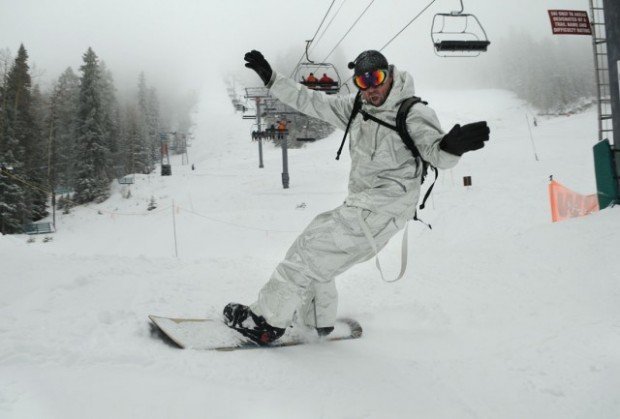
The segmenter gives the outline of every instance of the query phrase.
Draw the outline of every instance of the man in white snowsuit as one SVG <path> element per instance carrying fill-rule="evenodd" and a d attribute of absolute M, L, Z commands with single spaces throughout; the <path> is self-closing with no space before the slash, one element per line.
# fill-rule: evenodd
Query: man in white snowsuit
<path fill-rule="evenodd" d="M 316 328 L 320 335 L 332 332 L 336 317 L 337 303 L 336 277 L 354 265 L 372 258 L 415 214 L 421 187 L 422 162 L 414 157 L 397 132 L 360 116 L 350 121 L 354 105 L 354 96 L 332 96 L 309 89 L 297 82 L 273 71 L 260 52 L 252 51 L 245 55 L 246 66 L 256 71 L 274 96 L 284 103 L 309 116 L 320 119 L 344 131 L 349 124 L 351 165 L 347 198 L 342 206 L 317 216 L 295 241 L 260 292 L 257 300 L 251 307 L 230 302 L 224 310 L 224 320 L 231 327 L 260 344 L 266 344 L 278 339 L 293 320 L 295 314 L 309 326 Z M 406 121 L 407 129 L 423 159 L 440 170 L 454 167 L 464 152 L 482 148 L 490 133 L 485 121 L 454 128 L 445 136 L 434 111 L 423 103 L 418 103 L 410 109 Z M 410 74 L 397 70 L 379 51 L 362 52 L 348 67 L 354 68 L 354 81 L 361 93 L 363 111 L 394 126 L 400 103 L 415 94 L 413 79 Z"/>

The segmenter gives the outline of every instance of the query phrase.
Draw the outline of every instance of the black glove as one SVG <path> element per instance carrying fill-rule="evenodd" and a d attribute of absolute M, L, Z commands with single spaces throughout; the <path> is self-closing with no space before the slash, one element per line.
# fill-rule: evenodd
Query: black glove
<path fill-rule="evenodd" d="M 244 59 L 246 62 L 245 67 L 253 69 L 261 78 L 266 86 L 270 80 L 272 76 L 272 70 L 269 64 L 260 52 L 255 50 L 253 50 L 245 54 Z"/>
<path fill-rule="evenodd" d="M 484 142 L 489 140 L 489 135 L 490 131 L 486 121 L 481 121 L 461 126 L 457 124 L 443 137 L 440 143 L 440 148 L 448 153 L 459 156 L 466 152 L 480 149 L 484 146 Z"/>

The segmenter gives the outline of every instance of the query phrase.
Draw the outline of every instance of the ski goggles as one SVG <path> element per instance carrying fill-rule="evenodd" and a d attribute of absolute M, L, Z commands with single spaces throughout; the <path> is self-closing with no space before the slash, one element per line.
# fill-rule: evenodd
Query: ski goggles
<path fill-rule="evenodd" d="M 363 91 L 364 91 L 371 87 L 377 87 L 383 84 L 387 78 L 388 74 L 388 70 L 382 69 L 372 71 L 368 72 L 358 75 L 354 76 L 353 81 L 356 87 Z"/>

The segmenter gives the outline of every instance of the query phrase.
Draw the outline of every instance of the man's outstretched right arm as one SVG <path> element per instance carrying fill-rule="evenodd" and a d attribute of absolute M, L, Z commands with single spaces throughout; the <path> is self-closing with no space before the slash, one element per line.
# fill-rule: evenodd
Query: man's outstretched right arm
<path fill-rule="evenodd" d="M 340 96 L 331 96 L 308 88 L 299 83 L 273 71 L 260 52 L 253 50 L 245 55 L 246 62 L 245 66 L 256 71 L 272 94 L 283 103 L 307 115 L 324 121 L 338 128 L 345 129 L 353 106 L 353 96 L 344 97 Z"/>

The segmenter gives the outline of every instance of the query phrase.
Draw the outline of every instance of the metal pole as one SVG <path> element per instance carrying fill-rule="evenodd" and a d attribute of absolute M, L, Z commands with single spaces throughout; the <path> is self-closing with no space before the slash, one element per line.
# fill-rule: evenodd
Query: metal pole
<path fill-rule="evenodd" d="M 281 132 L 282 138 L 281 144 L 283 161 L 282 183 L 284 189 L 288 189 L 289 187 L 288 159 L 288 154 L 287 149 L 288 151 L 287 140 L 287 134 L 283 131 Z"/>
<path fill-rule="evenodd" d="M 53 117 L 50 123 L 50 128 L 48 146 L 48 182 L 50 186 L 51 192 L 52 215 L 53 221 L 53 226 L 56 231 L 56 199 L 55 195 L 56 179 L 56 168 L 55 170 L 56 161 L 54 161 L 54 168 L 52 171 L 52 159 L 53 137 Z"/>
<path fill-rule="evenodd" d="M 527 112 L 525 115 L 527 126 L 528 126 L 529 134 L 531 142 L 534 155 L 536 161 L 539 161 L 534 141 L 530 124 L 528 114 L 527 116 Z"/>
<path fill-rule="evenodd" d="M 161 166 L 164 166 L 165 152 L 167 152 L 168 136 L 169 132 L 164 135 L 160 135 L 160 148 L 161 162 Z"/>
<path fill-rule="evenodd" d="M 258 138 L 259 158 L 259 168 L 263 168 L 264 167 L 263 162 L 262 141 L 261 136 L 260 138 L 261 128 L 261 118 L 260 103 L 260 99 L 258 96 L 256 99 L 256 106 L 258 134 Z"/>
<path fill-rule="evenodd" d="M 620 3 L 616 0 L 603 0 L 604 13 L 605 17 L 605 31 L 608 64 L 609 90 L 610 99 L 609 112 L 611 120 L 609 126 L 611 130 L 609 137 L 613 144 L 612 151 L 615 164 L 617 187 L 620 188 L 620 30 L 617 23 L 620 16 Z M 620 196 L 616 198 L 620 201 Z"/>
<path fill-rule="evenodd" d="M 175 249 L 175 257 L 179 257 L 178 256 L 177 235 L 176 230 L 175 207 L 175 202 L 173 199 L 172 204 L 172 208 L 173 228 L 174 239 Z"/>
<path fill-rule="evenodd" d="M 597 93 L 598 137 L 598 141 L 603 141 L 603 136 L 602 109 L 601 96 L 600 87 L 601 83 L 599 71 L 599 59 L 597 53 L 597 35 L 598 31 L 595 22 L 597 22 L 597 16 L 595 16 L 596 11 L 594 8 L 593 0 L 589 0 L 590 8 L 592 16 L 591 24 L 593 57 L 594 61 L 595 79 Z"/>
<path fill-rule="evenodd" d="M 52 207 L 53 223 L 54 231 L 56 231 L 56 200 L 54 188 L 56 187 L 52 186 Z"/>

